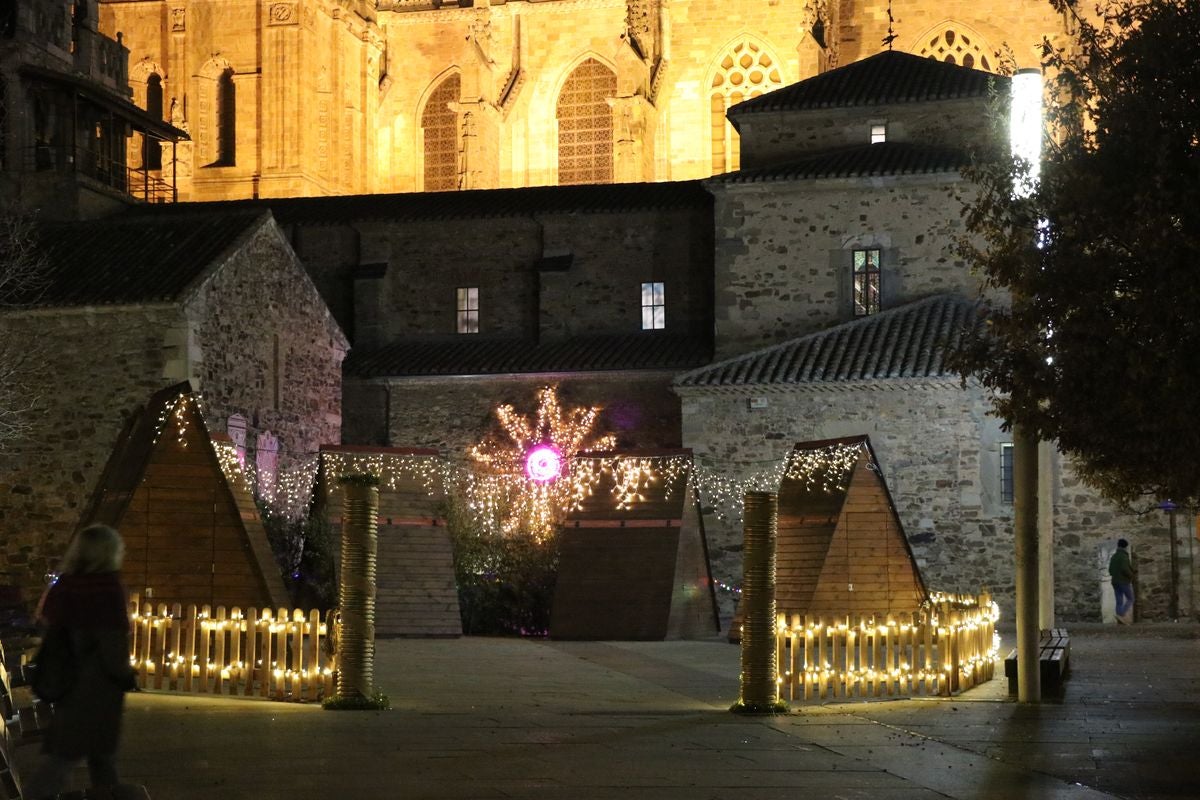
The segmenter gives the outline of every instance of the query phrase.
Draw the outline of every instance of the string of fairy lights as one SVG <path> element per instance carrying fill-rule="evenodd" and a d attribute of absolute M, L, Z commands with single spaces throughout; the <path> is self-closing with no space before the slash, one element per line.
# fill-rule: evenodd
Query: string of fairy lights
<path fill-rule="evenodd" d="M 839 492 L 866 449 L 862 442 L 839 443 L 788 453 L 784 458 L 753 464 L 740 475 L 729 475 L 704 459 L 685 454 L 606 456 L 616 445 L 615 436 L 595 434 L 601 407 L 564 407 L 554 386 L 539 389 L 535 414 L 523 415 L 511 405 L 499 405 L 494 412 L 498 427 L 457 459 L 430 454 L 367 453 L 335 450 L 303 454 L 290 453 L 266 475 L 229 440 L 212 441 L 225 477 L 259 499 L 265 512 L 294 520 L 307 516 L 320 471 L 331 476 L 366 473 L 376 476 L 386 489 L 419 486 L 430 496 L 458 496 L 478 527 L 506 536 L 527 535 L 538 541 L 549 539 L 567 514 L 582 509 L 600 491 L 608 491 L 610 507 L 626 511 L 645 501 L 652 488 L 662 500 L 690 484 L 703 502 L 702 511 L 728 523 L 741 522 L 743 497 L 752 491 L 777 491 L 784 481 L 795 482 L 809 492 Z M 206 419 L 200 395 L 184 392 L 165 404 L 158 417 L 154 442 L 167 435 L 186 448 L 189 422 L 188 403 L 195 404 L 198 419 Z M 534 447 L 551 451 L 539 465 L 551 473 L 536 476 L 529 472 L 528 456 Z M 740 588 L 716 579 L 715 589 L 739 595 Z M 325 492 L 336 491 L 335 481 L 324 480 Z"/>

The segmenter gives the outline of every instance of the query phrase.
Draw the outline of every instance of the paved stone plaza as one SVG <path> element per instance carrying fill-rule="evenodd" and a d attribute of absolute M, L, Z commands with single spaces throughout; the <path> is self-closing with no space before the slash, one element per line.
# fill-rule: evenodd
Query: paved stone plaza
<path fill-rule="evenodd" d="M 446 798 L 648 799 L 883 798 L 894 800 L 1013 798 L 1200 798 L 1200 776 L 1194 766 L 1200 747 L 1200 627 L 1164 626 L 1073 628 L 1073 674 L 1062 697 L 1032 707 L 1009 701 L 1003 676 L 959 698 L 839 703 L 809 706 L 778 717 L 743 717 L 725 710 L 736 697 L 739 649 L 722 641 L 627 643 L 555 642 L 479 638 L 379 641 L 375 675 L 394 705 L 386 712 L 325 712 L 317 706 L 149 692 L 131 696 L 121 762 L 125 779 L 145 783 L 155 800 Z"/>

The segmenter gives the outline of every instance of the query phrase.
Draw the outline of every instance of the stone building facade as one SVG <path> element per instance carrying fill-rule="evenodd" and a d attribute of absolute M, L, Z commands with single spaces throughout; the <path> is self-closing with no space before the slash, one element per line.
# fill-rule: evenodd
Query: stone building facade
<path fill-rule="evenodd" d="M 986 586 L 998 599 L 1004 619 L 1012 620 L 1014 585 L 1011 478 L 1005 451 L 1011 444 L 977 384 L 965 387 L 944 361 L 949 341 L 941 335 L 974 312 L 973 304 L 957 295 L 939 295 L 733 358 L 681 375 L 675 384 L 682 401 L 683 439 L 700 462 L 740 480 L 784 459 L 797 442 L 868 434 L 927 587 L 933 590 L 975 593 Z M 1055 613 L 1064 621 L 1099 621 L 1107 561 L 1119 536 L 1134 542 L 1140 612 L 1149 619 L 1166 617 L 1170 592 L 1169 545 L 1165 514 L 1137 515 L 1119 511 L 1081 483 L 1066 460 L 1049 448 L 1038 487 L 1052 510 L 1052 523 L 1042 533 L 1054 537 Z M 731 509 L 711 507 L 705 520 L 714 577 L 726 584 L 740 584 L 742 533 L 739 520 Z M 1181 606 L 1190 607 L 1190 579 L 1182 584 Z M 732 614 L 735 597 L 722 596 L 724 613 Z M 1192 560 L 1185 554 L 1180 573 L 1191 576 Z"/>
<path fill-rule="evenodd" d="M 232 214 L 188 214 L 168 219 L 132 214 L 115 220 L 44 226 L 38 237 L 50 267 L 50 286 L 23 309 L 0 312 L 0 335 L 26 344 L 36 367 L 24 375 L 39 412 L 29 417 L 33 428 L 0 455 L 0 531 L 6 583 L 17 585 L 33 600 L 87 511 L 113 447 L 134 414 L 156 391 L 189 379 L 202 393 L 209 430 L 225 432 L 231 417 L 240 416 L 250 448 L 270 435 L 285 454 L 316 453 L 319 445 L 340 440 L 341 362 L 348 344 L 271 217 L 263 212 Z"/>
<path fill-rule="evenodd" d="M 710 0 L 559 0 L 540 2 L 398 0 L 254 2 L 250 0 L 101 0 L 99 12 L 101 31 L 122 37 L 131 54 L 129 79 L 137 103 L 192 134 L 176 161 L 160 169 L 177 173 L 183 197 L 203 200 L 693 179 L 734 170 L 740 165 L 738 132 L 725 120 L 725 111 L 738 102 L 878 53 L 886 36 L 896 50 L 986 70 L 1037 65 L 1042 38 L 1059 36 L 1064 26 L 1047 3 L 1011 1 L 983 4 L 970 0 L 840 3 L 823 0 L 781 0 L 765 3 Z"/>
<path fill-rule="evenodd" d="M 456 193 L 267 201 L 354 343 L 345 367 L 344 436 L 346 443 L 438 448 L 451 457 L 461 456 L 491 427 L 491 412 L 499 403 L 532 404 L 541 385 L 559 384 L 565 403 L 602 406 L 622 446 L 676 447 L 679 443 L 678 403 L 669 386 L 676 371 L 705 363 L 712 356 L 712 198 L 697 181 L 658 185 L 560 187 Z M 658 297 L 646 300 L 647 287 L 657 287 Z"/>

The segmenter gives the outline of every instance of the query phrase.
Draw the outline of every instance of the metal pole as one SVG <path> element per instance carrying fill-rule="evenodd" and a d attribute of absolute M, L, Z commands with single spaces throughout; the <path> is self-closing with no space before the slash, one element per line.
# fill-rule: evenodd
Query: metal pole
<path fill-rule="evenodd" d="M 1170 599 L 1170 618 L 1176 621 L 1179 617 L 1179 567 L 1176 518 L 1177 510 L 1173 505 L 1169 511 L 1170 562 L 1170 578 L 1171 582 Z"/>
<path fill-rule="evenodd" d="M 1015 592 L 1018 681 L 1018 701 L 1037 704 L 1041 698 L 1039 657 L 1038 540 L 1037 510 L 1038 472 L 1037 440 L 1021 425 L 1013 425 L 1014 489 Z"/>

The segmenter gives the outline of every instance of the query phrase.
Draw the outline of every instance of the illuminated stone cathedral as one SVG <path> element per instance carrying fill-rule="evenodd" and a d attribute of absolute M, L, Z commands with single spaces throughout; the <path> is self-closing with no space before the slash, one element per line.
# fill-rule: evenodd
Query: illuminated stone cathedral
<path fill-rule="evenodd" d="M 190 140 L 169 151 L 135 134 L 129 144 L 128 162 L 176 184 L 182 201 L 681 180 L 706 177 L 739 169 L 739 137 L 724 113 L 742 101 L 891 48 L 983 70 L 1036 66 L 1042 40 L 1059 36 L 1064 25 L 1045 2 L 954 0 L 862 0 L 543 0 L 539 2 L 408 0 L 100 0 L 99 30 L 129 47 L 129 79 L 135 104 L 190 134 Z"/>

